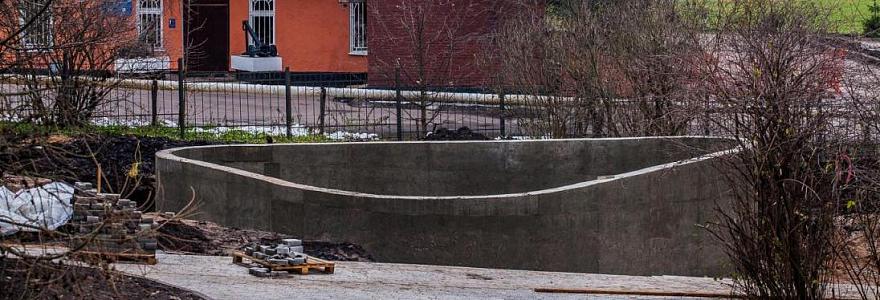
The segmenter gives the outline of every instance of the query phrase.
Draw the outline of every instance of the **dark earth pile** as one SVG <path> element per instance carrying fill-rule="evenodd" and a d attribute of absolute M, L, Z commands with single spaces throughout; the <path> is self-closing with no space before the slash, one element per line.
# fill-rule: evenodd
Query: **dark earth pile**
<path fill-rule="evenodd" d="M 212 222 L 190 220 L 184 219 L 167 219 L 156 214 L 148 214 L 160 224 L 158 239 L 160 249 L 170 252 L 218 256 L 227 255 L 227 252 L 255 242 L 262 244 L 275 244 L 280 243 L 282 239 L 298 237 L 263 231 L 224 227 Z M 373 261 L 372 257 L 360 246 L 349 243 L 337 243 L 333 242 L 304 240 L 303 245 L 306 254 L 323 259 L 339 261 Z"/>
<path fill-rule="evenodd" d="M 141 205 L 145 203 L 151 204 L 154 188 L 154 171 L 155 153 L 160 150 L 179 147 L 210 144 L 202 141 L 181 141 L 152 137 L 115 136 L 92 135 L 69 137 L 56 135 L 42 138 L 31 138 L 4 144 L 4 149 L 0 149 L 0 169 L 3 173 L 44 177 L 69 182 L 97 182 L 97 166 L 100 165 L 103 173 L 102 191 L 120 193 Z"/>
<path fill-rule="evenodd" d="M 430 141 L 438 141 L 461 140 L 489 140 L 491 139 L 482 134 L 473 131 L 467 127 L 462 127 L 454 131 L 450 130 L 446 128 L 440 128 L 429 134 L 423 140 Z"/>
<path fill-rule="evenodd" d="M 153 281 L 147 279 L 119 274 L 88 267 L 67 265 L 50 262 L 29 265 L 20 260 L 0 257 L 0 299 L 175 299 L 205 299 L 197 294 Z"/>

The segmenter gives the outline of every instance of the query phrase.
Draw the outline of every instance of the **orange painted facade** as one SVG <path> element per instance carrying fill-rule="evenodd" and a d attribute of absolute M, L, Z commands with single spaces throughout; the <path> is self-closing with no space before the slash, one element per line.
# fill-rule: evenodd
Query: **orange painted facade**
<path fill-rule="evenodd" d="M 366 73 L 368 65 L 367 56 L 349 54 L 349 8 L 337 0 L 275 0 L 275 43 L 284 66 L 295 72 L 362 73 Z M 163 45 L 164 50 L 161 54 L 167 55 L 172 61 L 172 68 L 177 68 L 175 61 L 182 56 L 184 27 L 181 0 L 163 0 Z M 227 30 L 229 35 L 229 55 L 240 55 L 245 49 L 245 37 L 241 27 L 241 22 L 249 18 L 249 0 L 229 0 L 229 28 L 212 30 Z M 176 23 L 175 29 L 168 26 L 173 18 Z"/>

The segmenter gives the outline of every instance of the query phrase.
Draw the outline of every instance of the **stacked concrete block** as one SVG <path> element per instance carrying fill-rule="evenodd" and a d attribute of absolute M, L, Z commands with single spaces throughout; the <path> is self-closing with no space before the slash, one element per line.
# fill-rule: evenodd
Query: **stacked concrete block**
<path fill-rule="evenodd" d="M 301 240 L 295 239 L 284 239 L 281 244 L 267 245 L 254 244 L 246 246 L 243 249 L 246 254 L 260 260 L 264 260 L 275 265 L 302 265 L 307 263 L 307 255 L 303 253 L 303 248 Z"/>
<path fill-rule="evenodd" d="M 99 252 L 103 254 L 154 254 L 158 246 L 155 234 L 156 224 L 152 218 L 144 218 L 142 212 L 138 210 L 136 202 L 126 199 L 121 199 L 120 195 L 98 193 L 89 183 L 75 183 L 74 214 L 69 224 L 73 226 L 77 234 L 70 242 L 70 247 L 75 248 L 81 247 L 82 251 Z"/>
<path fill-rule="evenodd" d="M 249 269 L 249 274 L 259 277 L 268 277 L 272 276 L 272 274 L 271 270 L 267 268 L 258 267 L 254 267 Z"/>

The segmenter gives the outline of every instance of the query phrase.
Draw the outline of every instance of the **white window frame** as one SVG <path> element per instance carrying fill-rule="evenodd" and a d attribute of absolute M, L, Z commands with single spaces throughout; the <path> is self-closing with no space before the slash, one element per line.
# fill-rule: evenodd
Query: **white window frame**
<path fill-rule="evenodd" d="M 277 37 L 276 22 L 276 0 L 248 0 L 249 7 L 249 23 L 258 37 L 262 38 L 264 43 L 268 45 L 274 45 Z M 271 17 L 271 39 L 266 39 L 266 33 L 260 32 L 263 28 L 255 23 L 255 17 Z M 254 7 L 257 2 L 266 2 L 271 6 L 271 10 L 255 10 Z M 247 35 L 248 45 L 254 45 L 253 41 L 249 35 Z"/>
<path fill-rule="evenodd" d="M 25 28 L 21 33 L 21 42 L 24 48 L 28 51 L 36 51 L 50 48 L 54 46 L 54 29 L 53 12 L 52 7 L 48 7 L 41 18 L 47 18 L 44 20 L 36 19 L 29 28 Z M 24 27 L 26 24 L 32 17 L 31 15 L 26 15 L 25 11 L 26 7 L 18 6 L 20 26 Z M 44 30 L 40 32 L 45 35 L 36 43 L 30 36 L 32 34 L 31 29 L 35 26 L 43 26 Z M 19 4 L 29 5 L 36 10 L 40 9 L 44 4 L 39 0 L 22 0 Z"/>
<path fill-rule="evenodd" d="M 164 19 L 163 8 L 164 10 L 163 0 L 137 0 L 137 9 L 136 13 L 137 17 L 137 25 L 139 37 L 143 35 L 142 16 L 145 15 L 156 15 L 158 21 L 153 29 L 157 31 L 157 43 L 150 46 L 157 50 L 162 50 L 164 46 L 164 34 L 163 29 L 164 23 Z M 152 2 L 157 3 L 158 7 L 144 7 L 140 4 Z"/>
<path fill-rule="evenodd" d="M 350 0 L 348 4 L 349 6 L 349 55 L 368 55 L 367 34 L 367 26 L 366 22 L 367 18 L 367 4 L 365 0 Z"/>

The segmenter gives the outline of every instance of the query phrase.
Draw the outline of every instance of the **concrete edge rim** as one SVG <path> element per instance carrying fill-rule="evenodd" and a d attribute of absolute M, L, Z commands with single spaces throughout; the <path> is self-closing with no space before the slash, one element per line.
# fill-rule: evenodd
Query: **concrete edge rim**
<path fill-rule="evenodd" d="M 197 146 L 174 148 L 163 150 L 156 153 L 156 159 L 162 159 L 191 164 L 223 172 L 249 177 L 277 185 L 309 191 L 333 194 L 343 196 L 392 200 L 483 200 L 535 196 L 582 188 L 602 183 L 615 181 L 657 171 L 700 162 L 740 152 L 739 146 L 686 159 L 651 166 L 628 172 L 617 174 L 612 178 L 591 180 L 557 187 L 519 193 L 484 195 L 454 196 L 423 196 L 401 195 L 382 195 L 319 187 L 292 182 L 273 177 L 208 162 L 176 156 L 175 152 L 186 150 L 193 150 L 234 147 L 264 147 L 287 146 L 342 145 L 353 145 L 366 143 L 338 142 L 334 143 L 303 143 L 281 144 L 246 144 Z M 699 138 L 723 140 L 734 140 L 726 137 L 696 136 L 663 136 L 659 137 L 596 138 L 541 140 L 533 140 L 453 141 L 419 141 L 397 142 L 367 142 L 371 144 L 417 144 L 498 143 L 580 141 L 599 141 L 622 140 L 655 139 L 695 139 Z"/>

